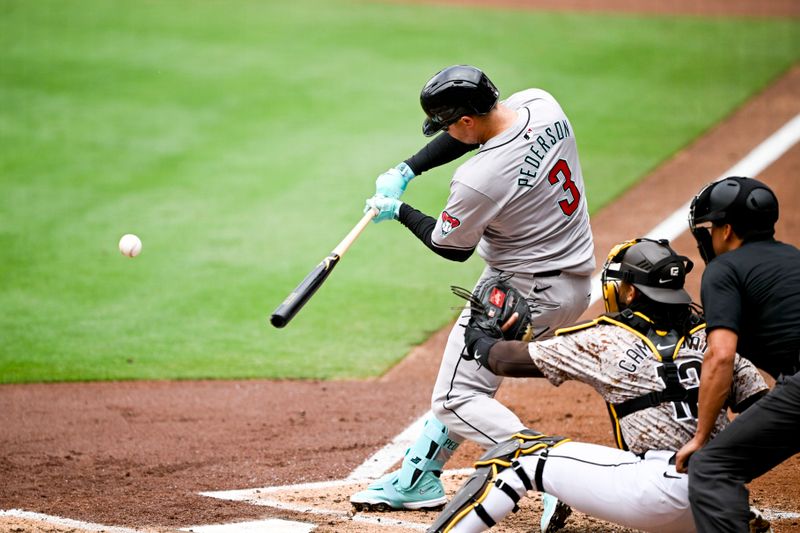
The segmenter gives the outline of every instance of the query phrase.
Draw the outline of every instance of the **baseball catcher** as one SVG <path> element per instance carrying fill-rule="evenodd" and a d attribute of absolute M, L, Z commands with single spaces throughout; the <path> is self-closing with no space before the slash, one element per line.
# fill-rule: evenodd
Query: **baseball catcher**
<path fill-rule="evenodd" d="M 589 384 L 605 399 L 619 449 L 577 442 L 524 429 L 488 451 L 475 464 L 475 471 L 442 512 L 428 531 L 476 532 L 491 528 L 513 510 L 529 490 L 546 491 L 571 507 L 598 518 L 644 531 L 677 532 L 696 530 L 689 504 L 687 475 L 677 473 L 674 464 L 675 451 L 692 435 L 697 423 L 697 397 L 702 359 L 706 344 L 705 326 L 683 285 L 692 262 L 674 252 L 667 242 L 638 239 L 616 245 L 606 259 L 602 276 L 604 301 L 609 312 L 590 322 L 558 330 L 555 337 L 528 343 L 510 340 L 494 317 L 510 318 L 516 311 L 494 312 L 490 304 L 486 313 L 474 309 L 465 333 L 467 348 L 465 358 L 474 358 L 491 371 L 507 376 L 544 377 L 557 386 L 570 378 Z M 735 358 L 734 379 L 724 407 L 740 413 L 764 395 L 768 387 L 757 370 L 747 359 Z M 725 409 L 721 409 L 716 421 L 715 434 L 729 423 Z M 483 304 L 488 289 L 481 286 L 471 297 Z"/>

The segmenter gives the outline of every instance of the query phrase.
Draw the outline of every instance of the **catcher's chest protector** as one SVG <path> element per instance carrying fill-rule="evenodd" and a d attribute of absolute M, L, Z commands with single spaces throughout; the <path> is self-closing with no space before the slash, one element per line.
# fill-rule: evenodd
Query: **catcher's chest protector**
<path fill-rule="evenodd" d="M 696 405 L 698 400 L 698 388 L 686 390 L 680 382 L 677 364 L 673 361 L 687 338 L 674 330 L 666 331 L 654 329 L 653 322 L 643 314 L 627 309 L 621 312 L 603 315 L 589 322 L 560 330 L 555 335 L 560 335 L 596 326 L 601 323 L 611 324 L 624 329 L 639 337 L 651 351 L 655 359 L 663 364 L 659 368 L 659 374 L 665 385 L 664 389 L 647 393 L 635 398 L 618 403 L 606 403 L 614 428 L 614 433 L 617 446 L 624 450 L 628 448 L 623 439 L 619 421 L 626 416 L 638 411 L 659 405 L 663 403 L 681 401 Z M 699 322 L 689 333 L 690 334 L 706 326 Z"/>

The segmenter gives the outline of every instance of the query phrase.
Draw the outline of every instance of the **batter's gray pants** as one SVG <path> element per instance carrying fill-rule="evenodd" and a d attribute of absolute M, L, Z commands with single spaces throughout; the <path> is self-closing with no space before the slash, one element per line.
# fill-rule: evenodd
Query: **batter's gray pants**
<path fill-rule="evenodd" d="M 743 413 L 735 418 L 732 423 L 704 447 L 691 456 L 689 463 L 689 498 L 698 532 L 748 533 L 749 494 L 745 485 L 800 451 L 800 373 L 778 381 L 775 388 Z"/>
<path fill-rule="evenodd" d="M 505 440 L 526 427 L 514 413 L 493 398 L 503 380 L 475 361 L 466 361 L 460 357 L 464 348 L 464 327 L 470 315 L 467 308 L 450 333 L 432 395 L 432 412 L 449 430 L 449 437 L 457 443 L 467 439 L 473 441 L 484 447 L 488 447 Z M 516 274 L 509 280 L 522 294 L 539 302 L 534 311 L 533 321 L 536 332 L 544 332 L 540 338 L 551 337 L 556 329 L 575 323 L 588 306 L 591 292 L 591 277 L 562 273 L 557 276 L 537 277 L 531 274 Z M 486 277 L 497 274 L 497 270 L 487 267 L 482 274 L 478 283 Z"/>

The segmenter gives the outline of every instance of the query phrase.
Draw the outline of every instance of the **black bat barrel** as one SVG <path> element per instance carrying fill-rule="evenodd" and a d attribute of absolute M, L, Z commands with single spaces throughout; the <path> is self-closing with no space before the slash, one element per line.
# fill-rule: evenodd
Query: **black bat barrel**
<path fill-rule="evenodd" d="M 273 326 L 277 328 L 282 328 L 288 323 L 314 294 L 330 274 L 338 262 L 340 258 L 337 254 L 331 254 L 322 261 L 315 269 L 311 271 L 295 289 L 286 298 L 276 309 L 270 317 L 270 321 Z"/>

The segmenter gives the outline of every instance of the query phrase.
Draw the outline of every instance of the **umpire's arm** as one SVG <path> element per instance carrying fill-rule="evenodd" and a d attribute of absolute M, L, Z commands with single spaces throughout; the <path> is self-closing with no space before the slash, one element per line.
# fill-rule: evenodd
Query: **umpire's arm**
<path fill-rule="evenodd" d="M 708 346 L 702 362 L 698 402 L 698 422 L 696 432 L 693 438 L 685 445 L 679 451 L 676 457 L 676 469 L 680 472 L 686 472 L 690 455 L 700 449 L 709 439 L 720 411 L 724 406 L 730 393 L 733 377 L 738 334 L 732 330 L 724 328 L 716 328 L 708 333 Z"/>

